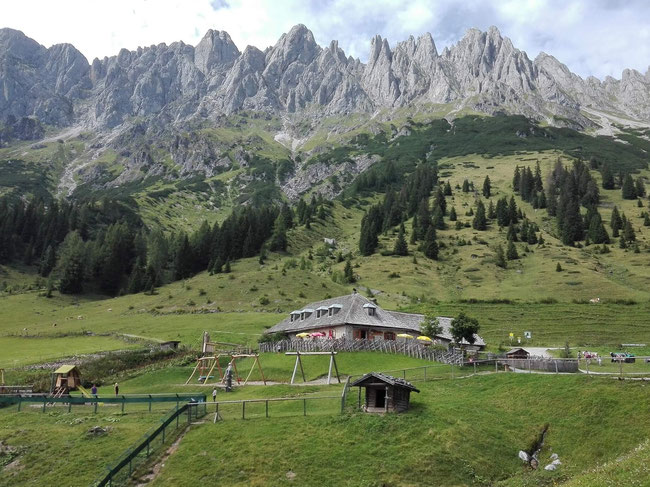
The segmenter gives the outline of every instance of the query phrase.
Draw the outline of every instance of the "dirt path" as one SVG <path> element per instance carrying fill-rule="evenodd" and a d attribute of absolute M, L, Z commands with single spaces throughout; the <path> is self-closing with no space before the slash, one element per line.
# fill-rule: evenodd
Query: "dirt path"
<path fill-rule="evenodd" d="M 165 465 L 166 460 L 177 451 L 180 443 L 189 430 L 191 425 L 188 425 L 162 456 L 155 464 L 151 466 L 147 473 L 138 479 L 137 483 L 137 487 L 144 487 L 154 480 L 160 473 L 161 470 Z"/>

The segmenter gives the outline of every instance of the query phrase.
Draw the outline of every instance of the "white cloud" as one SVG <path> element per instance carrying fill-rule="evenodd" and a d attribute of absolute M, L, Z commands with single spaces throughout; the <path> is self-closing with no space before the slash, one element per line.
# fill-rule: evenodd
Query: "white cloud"
<path fill-rule="evenodd" d="M 431 32 L 439 50 L 459 40 L 468 28 L 477 27 L 484 30 L 494 24 L 532 59 L 542 50 L 553 55 L 580 75 L 612 76 L 619 77 L 623 69 L 629 67 L 645 72 L 650 61 L 650 3 L 645 0 L 490 0 L 412 0 L 408 2 L 393 0 L 137 0 L 115 0 L 109 3 L 84 0 L 57 2 L 50 0 L 27 0 L 3 4 L 2 26 L 19 29 L 46 46 L 63 42 L 72 43 L 89 58 L 115 55 L 122 48 L 132 49 L 162 42 L 182 41 L 195 45 L 209 28 L 227 31 L 242 51 L 248 43 L 262 49 L 277 42 L 279 36 L 298 22 L 310 27 L 321 46 L 335 38 L 347 54 L 365 59 L 369 50 L 369 39 L 376 34 L 386 37 L 392 45 L 413 35 Z"/>

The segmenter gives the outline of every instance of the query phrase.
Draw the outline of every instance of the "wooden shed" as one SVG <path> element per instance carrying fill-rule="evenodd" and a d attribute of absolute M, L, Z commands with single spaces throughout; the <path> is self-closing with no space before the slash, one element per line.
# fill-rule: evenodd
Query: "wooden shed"
<path fill-rule="evenodd" d="M 63 365 L 54 371 L 53 384 L 54 382 L 54 390 L 55 394 L 65 394 L 81 385 L 81 375 L 79 369 L 74 365 Z"/>
<path fill-rule="evenodd" d="M 361 401 L 361 387 L 366 389 L 363 411 L 373 413 L 398 412 L 408 411 L 411 391 L 420 392 L 415 386 L 403 379 L 393 377 L 385 374 L 374 372 L 370 372 L 349 385 L 359 387 L 359 404 Z"/>
<path fill-rule="evenodd" d="M 529 352 L 522 348 L 514 348 L 506 352 L 506 357 L 512 359 L 525 359 L 529 358 L 530 354 Z"/>

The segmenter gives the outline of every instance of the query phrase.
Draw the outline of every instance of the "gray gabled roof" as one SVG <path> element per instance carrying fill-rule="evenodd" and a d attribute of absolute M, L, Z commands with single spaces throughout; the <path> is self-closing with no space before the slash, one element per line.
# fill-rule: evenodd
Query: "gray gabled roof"
<path fill-rule="evenodd" d="M 324 307 L 340 306 L 340 310 L 332 316 L 325 315 L 318 318 L 316 312 L 302 320 L 298 319 L 291 322 L 289 316 L 268 330 L 267 333 L 284 332 L 299 332 L 303 331 L 347 324 L 358 325 L 380 328 L 391 328 L 419 332 L 419 324 L 415 322 L 423 320 L 404 320 L 399 316 L 394 316 L 392 312 L 384 310 L 365 297 L 359 294 L 352 294 L 307 304 L 304 308 L 313 309 Z M 365 305 L 375 306 L 375 313 L 371 317 L 364 308 Z"/>
<path fill-rule="evenodd" d="M 316 312 L 302 320 L 298 319 L 291 322 L 290 317 L 288 317 L 269 329 L 265 333 L 286 332 L 294 333 L 348 324 L 366 326 L 377 328 L 388 328 L 420 333 L 422 323 L 425 319 L 424 315 L 385 310 L 380 307 L 364 296 L 355 293 L 350 295 L 342 296 L 307 304 L 304 309 L 314 310 L 323 307 L 327 308 L 335 306 L 342 308 L 332 316 L 325 315 L 318 318 Z M 438 337 L 448 341 L 454 341 L 450 331 L 453 318 L 445 317 L 437 317 L 442 330 Z M 485 342 L 479 335 L 475 335 L 474 345 L 485 346 Z M 370 316 L 364 308 L 371 306 L 375 307 L 375 314 Z M 464 339 L 462 345 L 470 345 Z"/>
<path fill-rule="evenodd" d="M 417 388 L 407 381 L 401 378 L 397 378 L 383 373 L 375 372 L 371 372 L 366 374 L 362 377 L 349 384 L 352 386 L 363 386 L 368 379 L 373 378 L 390 385 L 405 388 L 419 393 L 420 392 Z"/>

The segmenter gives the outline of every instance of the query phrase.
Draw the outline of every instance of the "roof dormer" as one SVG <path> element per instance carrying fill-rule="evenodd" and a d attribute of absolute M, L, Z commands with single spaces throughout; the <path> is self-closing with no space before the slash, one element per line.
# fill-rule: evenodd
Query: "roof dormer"
<path fill-rule="evenodd" d="M 366 312 L 368 316 L 375 316 L 377 307 L 373 304 L 369 303 L 367 303 L 363 305 L 363 307 Z"/>
<path fill-rule="evenodd" d="M 316 317 L 317 319 L 328 314 L 328 308 L 324 306 L 321 306 L 316 309 Z"/>
<path fill-rule="evenodd" d="M 295 310 L 290 313 L 290 322 L 293 322 L 297 320 L 300 316 L 300 311 L 296 310 Z"/>
<path fill-rule="evenodd" d="M 328 307 L 328 316 L 330 316 L 330 317 L 336 314 L 342 309 L 342 305 L 340 304 L 333 304 Z"/>
<path fill-rule="evenodd" d="M 314 310 L 310 308 L 304 308 L 300 313 L 300 317 L 301 321 L 309 317 L 313 312 L 314 314 Z"/>

